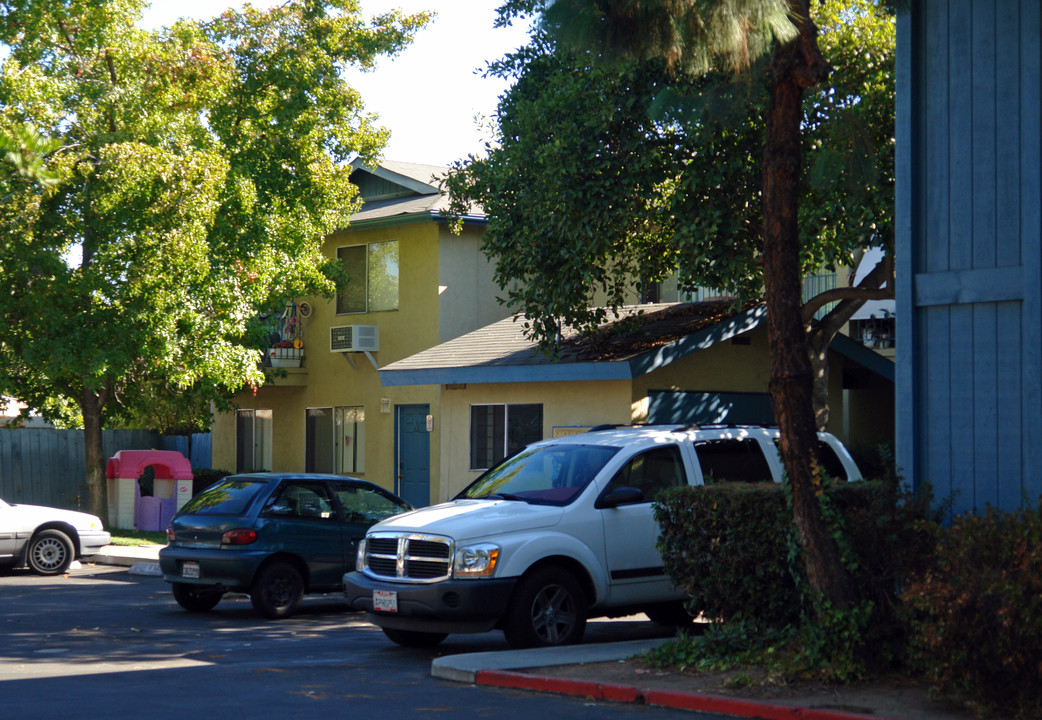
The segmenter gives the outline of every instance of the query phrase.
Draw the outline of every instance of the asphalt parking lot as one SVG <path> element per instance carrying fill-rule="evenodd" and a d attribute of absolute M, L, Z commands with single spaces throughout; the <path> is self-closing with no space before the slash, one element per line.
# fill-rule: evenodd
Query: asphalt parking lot
<path fill-rule="evenodd" d="M 63 576 L 44 578 L 19 570 L 0 575 L 0 694 L 5 716 L 21 720 L 65 718 L 181 718 L 202 712 L 241 713 L 254 718 L 319 717 L 368 716 L 384 719 L 425 717 L 528 718 L 534 716 L 601 719 L 607 707 L 615 718 L 701 717 L 691 712 L 589 701 L 577 698 L 482 687 L 432 678 L 431 661 L 440 655 L 508 649 L 500 632 L 451 637 L 436 649 L 419 650 L 398 647 L 347 607 L 338 594 L 307 597 L 299 614 L 284 621 L 259 619 L 245 595 L 226 598 L 210 613 L 192 614 L 178 608 L 162 578 L 132 574 L 124 567 L 86 565 Z M 637 639 L 662 631 L 649 622 L 591 623 L 588 641 Z"/>

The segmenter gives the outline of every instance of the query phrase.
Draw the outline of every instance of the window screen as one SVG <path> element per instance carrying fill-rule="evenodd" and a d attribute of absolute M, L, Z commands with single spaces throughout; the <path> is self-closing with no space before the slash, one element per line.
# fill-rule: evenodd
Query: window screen
<path fill-rule="evenodd" d="M 490 468 L 501 460 L 521 450 L 529 444 L 542 439 L 543 408 L 541 404 L 513 404 L 509 405 L 472 405 L 471 410 L 471 449 L 470 453 L 471 469 L 477 470 Z"/>

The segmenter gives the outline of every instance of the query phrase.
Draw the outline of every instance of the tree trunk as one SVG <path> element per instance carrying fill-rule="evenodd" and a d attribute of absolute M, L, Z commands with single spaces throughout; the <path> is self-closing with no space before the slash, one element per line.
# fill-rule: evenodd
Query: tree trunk
<path fill-rule="evenodd" d="M 803 91 L 826 78 L 830 70 L 816 43 L 816 29 L 809 19 L 808 0 L 791 0 L 793 15 L 800 24 L 800 35 L 794 41 L 777 46 L 772 63 L 764 163 L 764 266 L 767 325 L 771 359 L 770 392 L 781 435 L 780 453 L 791 484 L 794 518 L 804 555 L 808 581 L 834 608 L 847 609 L 856 602 L 856 587 L 841 560 L 839 549 L 823 518 L 817 497 L 824 491 L 817 456 L 817 440 L 812 401 L 812 370 L 802 318 L 802 282 L 799 260 L 798 206 L 800 185 L 802 101 Z"/>
<path fill-rule="evenodd" d="M 811 363 L 813 380 L 812 401 L 816 429 L 823 432 L 827 431 L 830 418 L 828 348 L 834 334 L 827 337 L 823 334 L 813 334 L 808 337 L 808 350 Z"/>
<path fill-rule="evenodd" d="M 89 511 L 103 520 L 106 527 L 110 527 L 110 520 L 108 516 L 108 506 L 106 468 L 106 460 L 104 456 L 101 412 L 104 399 L 85 386 L 81 392 L 80 408 L 83 416 L 85 461 L 86 465 Z"/>

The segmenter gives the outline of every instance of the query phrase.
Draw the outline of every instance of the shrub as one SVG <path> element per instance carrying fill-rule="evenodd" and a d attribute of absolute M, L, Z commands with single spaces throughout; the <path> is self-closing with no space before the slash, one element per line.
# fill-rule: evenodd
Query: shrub
<path fill-rule="evenodd" d="M 225 470 L 209 468 L 192 468 L 193 478 L 193 496 L 197 494 L 211 484 L 233 473 Z"/>
<path fill-rule="evenodd" d="M 895 663 L 903 660 L 908 629 L 901 607 L 900 593 L 912 577 L 921 573 L 933 563 L 944 508 L 932 508 L 929 487 L 915 495 L 902 488 L 895 476 L 876 481 L 836 486 L 829 494 L 829 500 L 842 522 L 842 547 L 846 549 L 845 563 L 854 576 L 861 602 L 872 607 L 865 623 L 866 631 L 860 653 L 861 660 L 874 665 Z"/>
<path fill-rule="evenodd" d="M 935 568 L 920 573 L 902 594 L 912 614 L 911 661 L 943 690 L 959 692 L 1005 718 L 1042 718 L 1042 507 L 1013 513 L 1002 513 L 990 508 L 982 515 L 960 516 L 944 534 L 937 552 Z"/>
<path fill-rule="evenodd" d="M 676 586 L 686 591 L 691 599 L 688 609 L 695 615 L 700 613 L 713 620 L 750 622 L 764 627 L 781 627 L 796 622 L 800 613 L 800 601 L 788 561 L 790 517 L 787 510 L 784 492 L 774 484 L 732 484 L 674 489 L 660 496 L 655 510 L 661 533 L 659 544 L 667 572 Z"/>
<path fill-rule="evenodd" d="M 930 509 L 929 492 L 914 495 L 902 490 L 895 475 L 882 480 L 831 485 L 822 499 L 822 510 L 839 543 L 844 563 L 857 582 L 861 603 L 844 612 L 830 607 L 811 592 L 805 580 L 801 551 L 784 490 L 776 485 L 727 484 L 678 489 L 660 497 L 655 511 L 661 532 L 659 543 L 666 569 L 675 584 L 690 594 L 690 612 L 745 628 L 744 632 L 767 628 L 799 627 L 788 670 L 804 675 L 823 668 L 833 680 L 854 677 L 869 669 L 892 664 L 902 658 L 908 630 L 899 611 L 899 591 L 909 578 L 931 562 L 938 532 L 940 511 Z"/>

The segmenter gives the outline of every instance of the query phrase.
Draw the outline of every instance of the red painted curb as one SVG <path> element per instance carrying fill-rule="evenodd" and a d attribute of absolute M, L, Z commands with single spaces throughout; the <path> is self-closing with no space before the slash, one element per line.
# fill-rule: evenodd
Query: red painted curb
<path fill-rule="evenodd" d="M 876 716 L 833 710 L 782 705 L 709 694 L 647 689 L 631 686 L 535 675 L 497 670 L 482 670 L 475 674 L 475 684 L 566 694 L 620 702 L 629 702 L 730 715 L 738 717 L 766 720 L 894 720 Z"/>
<path fill-rule="evenodd" d="M 552 692 L 623 702 L 641 702 L 642 693 L 640 689 L 631 686 L 597 683 L 597 682 L 548 677 L 494 670 L 483 670 L 475 673 L 475 683 L 494 686 Z"/>
<path fill-rule="evenodd" d="M 801 718 L 801 708 L 789 706 L 780 706 L 754 701 L 715 695 L 670 691 L 648 690 L 644 693 L 645 702 L 649 704 L 684 709 L 724 714 L 747 718 L 759 718 L 763 720 L 795 720 Z"/>

